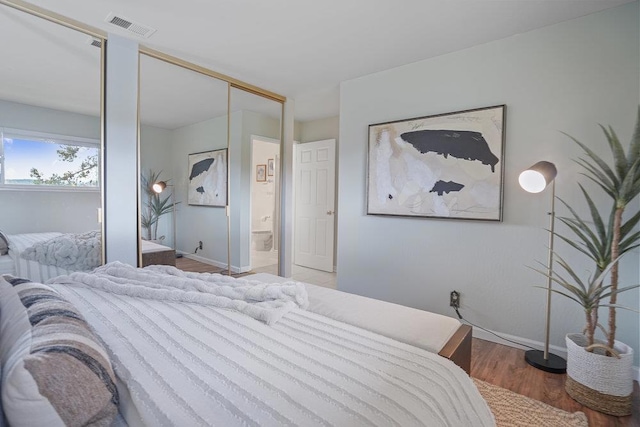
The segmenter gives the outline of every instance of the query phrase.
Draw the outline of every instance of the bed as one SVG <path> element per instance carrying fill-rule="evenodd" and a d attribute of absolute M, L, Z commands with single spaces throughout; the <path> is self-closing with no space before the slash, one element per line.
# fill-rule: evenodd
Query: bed
<path fill-rule="evenodd" d="M 175 250 L 169 247 L 147 240 L 141 240 L 142 258 L 142 268 L 151 265 L 168 265 L 175 266 L 176 254 Z"/>
<path fill-rule="evenodd" d="M 43 233 L 30 233 L 6 235 L 8 243 L 9 251 L 8 255 L 3 256 L 4 260 L 2 263 L 6 269 L 9 269 L 9 260 L 11 260 L 13 269 L 10 273 L 21 277 L 25 277 L 37 282 L 43 282 L 57 276 L 62 275 L 69 274 L 72 270 L 57 266 L 44 264 L 37 261 L 25 259 L 21 255 L 29 248 L 36 244 L 39 244 L 61 236 L 64 233 L 56 232 L 47 232 Z"/>
<path fill-rule="evenodd" d="M 169 266 L 155 266 L 139 269 L 113 262 L 90 274 L 78 272 L 51 280 L 46 286 L 7 277 L 0 284 L 0 348 L 3 364 L 3 406 L 10 422 L 23 408 L 15 403 L 19 381 L 5 382 L 15 372 L 28 364 L 6 354 L 13 346 L 35 347 L 17 335 L 12 343 L 6 330 L 22 323 L 29 335 L 38 337 L 41 350 L 62 345 L 58 342 L 46 348 L 39 326 L 28 320 L 34 317 L 45 318 L 49 329 L 53 323 L 50 304 L 66 314 L 60 323 L 79 328 L 83 317 L 98 338 L 92 339 L 89 332 L 76 332 L 82 347 L 93 355 L 92 372 L 99 372 L 92 393 L 83 393 L 83 403 L 92 407 L 78 411 L 98 425 L 105 425 L 118 413 L 118 422 L 130 425 L 254 425 L 258 426 L 303 425 L 430 425 L 495 425 L 492 414 L 468 375 L 454 363 L 430 351 L 318 313 L 322 300 L 329 306 L 334 298 L 294 281 L 265 282 L 204 273 L 186 273 Z M 33 385 L 36 369 L 25 376 L 30 381 L 28 391 L 37 395 L 28 402 L 42 401 L 43 408 L 32 406 L 17 425 L 27 425 L 38 414 L 51 425 L 57 425 L 73 416 L 60 409 L 66 403 L 59 393 L 44 397 Z M 33 365 L 36 357 L 23 349 L 23 356 Z M 333 306 L 334 318 L 343 310 Z M 57 330 L 55 339 L 65 338 Z M 67 337 L 64 345 L 70 346 L 71 339 Z M 63 376 L 64 368 L 54 374 Z M 104 368 L 95 368 L 100 361 Z"/>
<path fill-rule="evenodd" d="M 305 284 L 309 299 L 309 310 L 321 315 L 389 337 L 398 341 L 436 353 L 451 360 L 470 375 L 472 330 L 470 326 L 461 324 L 458 320 L 450 317 L 412 308 L 310 284 Z M 249 279 L 269 283 L 285 283 L 288 279 L 266 273 L 260 273 L 248 276 Z"/>
<path fill-rule="evenodd" d="M 44 282 L 55 277 L 68 274 L 74 271 L 89 271 L 101 264 L 100 234 L 97 230 L 83 233 L 64 233 L 56 232 L 28 233 L 8 235 L 3 235 L 7 242 L 8 254 L 0 256 L 0 274 L 11 274 L 21 277 L 25 277 L 37 282 Z M 62 265 L 57 265 L 51 262 L 46 262 L 26 258 L 22 255 L 35 245 L 43 245 L 62 239 L 66 242 L 83 243 L 74 245 L 76 249 L 84 254 L 75 255 L 74 262 L 70 262 L 66 256 Z M 149 241 L 142 240 L 142 256 L 143 266 L 158 264 L 175 265 L 175 249 Z M 78 258 L 84 261 L 86 257 L 91 259 L 83 263 L 77 263 Z"/>

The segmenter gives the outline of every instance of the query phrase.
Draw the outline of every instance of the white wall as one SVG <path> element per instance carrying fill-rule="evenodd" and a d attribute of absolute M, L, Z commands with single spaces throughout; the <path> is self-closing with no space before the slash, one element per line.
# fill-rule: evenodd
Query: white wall
<path fill-rule="evenodd" d="M 52 231 L 69 232 L 80 232 L 99 228 L 97 217 L 97 210 L 101 204 L 99 191 L 17 191 L 0 189 L 0 229 L 9 234 Z M 88 138 L 100 139 L 100 118 L 0 100 L 0 127 L 4 127 Z"/>
<path fill-rule="evenodd" d="M 544 292 L 532 286 L 545 284 L 545 278 L 526 267 L 546 262 L 548 191 L 535 196 L 518 189 L 517 174 L 539 160 L 554 161 L 558 167 L 557 194 L 586 213 L 575 181 L 587 182 L 578 175 L 579 169 L 572 161 L 581 153 L 561 131 L 569 133 L 604 155 L 609 150 L 597 123 L 611 124 L 624 142 L 630 139 L 639 102 L 639 59 L 638 2 L 621 7 L 417 63 L 348 81 L 341 84 L 339 198 L 338 289 L 454 316 L 448 305 L 450 290 L 461 291 L 463 316 L 490 329 L 540 342 L 544 340 Z M 366 176 L 368 124 L 506 103 L 507 107 L 503 223 L 366 216 Z M 567 300 L 553 297 L 551 343 L 564 348 L 564 334 L 582 330 L 584 322 L 579 306 Z M 638 314 L 618 310 L 618 338 L 635 348 L 638 366 Z M 638 253 L 623 260 L 623 284 L 638 284 Z M 557 249 L 586 273 L 591 265 L 558 243 Z M 638 291 L 620 295 L 625 304 L 638 308 Z M 608 209 L 608 199 L 599 195 L 596 200 Z"/>
<path fill-rule="evenodd" d="M 137 212 L 138 204 L 138 164 L 138 128 L 137 117 L 138 95 L 138 43 L 109 33 L 105 78 L 107 82 L 105 92 L 105 175 L 104 238 L 106 262 L 118 261 L 137 266 L 139 261 L 138 248 L 139 236 Z"/>
<path fill-rule="evenodd" d="M 274 139 L 280 139 L 280 121 L 248 110 L 233 112 L 232 117 L 231 148 L 232 152 L 231 169 L 231 263 L 234 268 L 244 271 L 250 269 L 250 260 L 251 238 L 250 228 L 251 216 L 251 207 L 250 203 L 252 171 L 251 156 L 251 141 L 252 135 L 256 135 Z"/>
<path fill-rule="evenodd" d="M 166 170 L 171 174 L 174 181 L 176 193 L 176 200 L 180 202 L 177 209 L 177 247 L 180 252 L 193 253 L 199 241 L 203 241 L 203 250 L 198 250 L 197 255 L 215 263 L 220 266 L 227 266 L 227 225 L 224 207 L 189 206 L 187 196 L 189 179 L 188 162 L 188 155 L 200 152 L 227 148 L 227 119 L 226 115 L 179 128 L 172 132 L 171 153 L 171 169 Z"/>
<path fill-rule="evenodd" d="M 257 165 L 268 165 L 268 160 L 273 159 L 274 165 L 280 150 L 279 144 L 263 141 L 257 139 L 253 141 L 251 177 L 251 225 L 252 231 L 259 230 L 264 230 L 273 231 L 273 224 L 275 213 L 275 205 L 276 201 L 275 192 L 275 170 L 273 176 L 265 175 L 267 181 L 261 182 L 256 182 L 256 175 Z"/>
<path fill-rule="evenodd" d="M 303 143 L 330 139 L 334 139 L 338 140 L 340 125 L 339 116 L 305 122 L 299 123 L 300 135 L 299 142 Z"/>

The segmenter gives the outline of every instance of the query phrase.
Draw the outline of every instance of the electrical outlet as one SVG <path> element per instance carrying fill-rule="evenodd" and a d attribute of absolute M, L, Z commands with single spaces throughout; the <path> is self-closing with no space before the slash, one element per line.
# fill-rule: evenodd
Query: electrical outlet
<path fill-rule="evenodd" d="M 200 242 L 199 240 L 198 247 L 201 251 L 203 248 L 203 242 L 201 241 Z"/>
<path fill-rule="evenodd" d="M 459 308 L 460 306 L 460 294 L 456 291 L 455 290 L 450 293 L 450 306 L 455 308 Z"/>

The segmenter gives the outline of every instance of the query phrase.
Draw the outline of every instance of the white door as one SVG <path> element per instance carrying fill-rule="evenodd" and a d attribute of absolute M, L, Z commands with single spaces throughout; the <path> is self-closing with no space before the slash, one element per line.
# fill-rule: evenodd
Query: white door
<path fill-rule="evenodd" d="M 296 145 L 295 176 L 295 197 L 294 264 L 325 271 L 333 272 L 335 211 L 335 139 L 300 144 Z"/>

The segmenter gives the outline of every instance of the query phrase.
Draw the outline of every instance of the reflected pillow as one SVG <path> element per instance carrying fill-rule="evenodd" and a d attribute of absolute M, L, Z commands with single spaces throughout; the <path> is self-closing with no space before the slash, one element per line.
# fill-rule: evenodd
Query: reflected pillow
<path fill-rule="evenodd" d="M 5 416 L 11 426 L 109 425 L 117 414 L 118 395 L 115 384 L 115 377 L 107 353 L 76 308 L 53 289 L 45 285 L 6 275 L 0 277 L 0 357 L 2 363 L 2 404 Z"/>
<path fill-rule="evenodd" d="M 4 233 L 0 230 L 0 255 L 4 255 L 8 254 L 8 248 L 9 246 L 8 239 Z"/>

